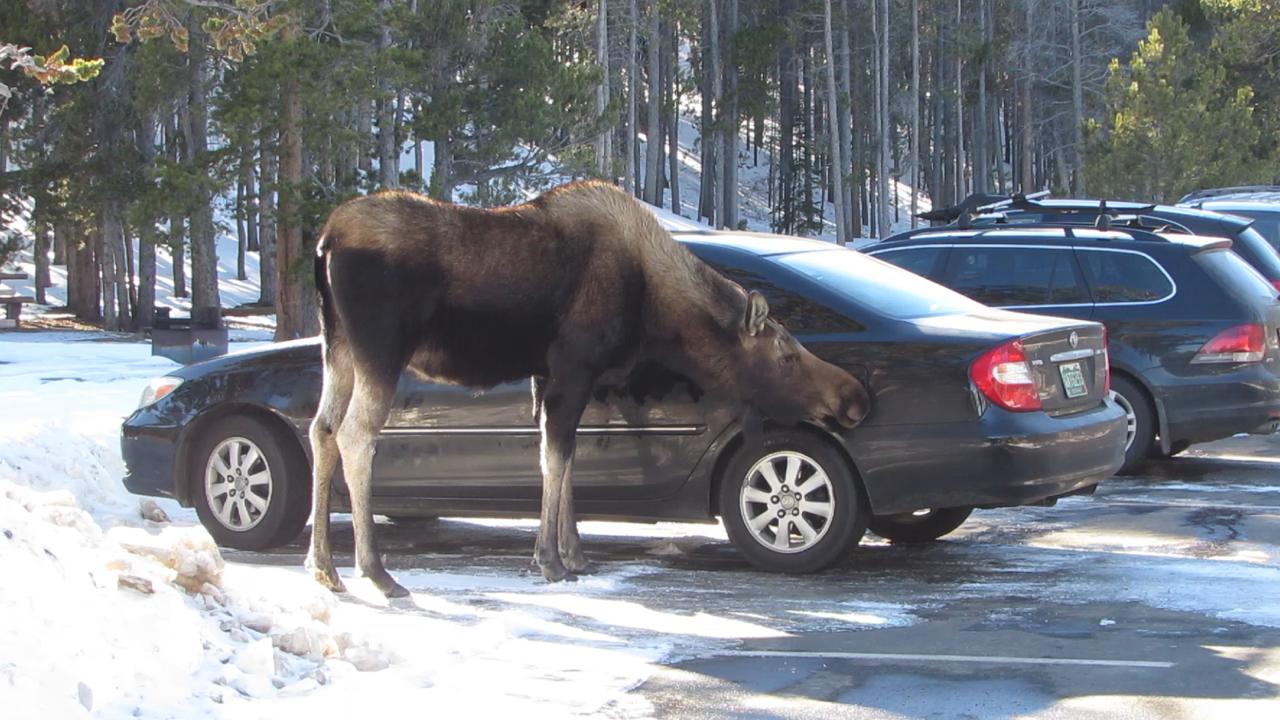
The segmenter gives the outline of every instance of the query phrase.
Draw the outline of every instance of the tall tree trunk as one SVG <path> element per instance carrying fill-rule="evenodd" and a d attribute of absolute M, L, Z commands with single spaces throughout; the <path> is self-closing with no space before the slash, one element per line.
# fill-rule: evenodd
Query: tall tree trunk
<path fill-rule="evenodd" d="M 836 76 L 838 62 L 833 49 L 832 12 L 831 0 L 825 0 L 824 9 L 824 44 L 827 61 L 828 116 L 830 120 L 828 130 L 830 141 L 830 162 L 832 185 L 832 196 L 835 202 L 835 212 L 838 244 L 844 246 L 849 240 L 845 208 L 844 173 L 844 161 L 840 138 L 839 109 Z"/>
<path fill-rule="evenodd" d="M 659 13 L 656 0 L 650 0 L 646 42 L 647 102 L 644 188 L 643 199 L 651 205 L 661 206 L 663 186 L 661 117 L 662 101 L 663 96 L 660 76 L 661 28 Z"/>
<path fill-rule="evenodd" d="M 373 137 L 373 103 L 365 99 L 360 99 L 356 104 L 356 128 L 358 155 L 357 166 L 367 180 L 372 180 L 372 155 L 368 149 L 368 139 Z"/>
<path fill-rule="evenodd" d="M 1021 193 L 1031 193 L 1035 187 L 1033 156 L 1033 119 L 1032 94 L 1035 75 L 1033 65 L 1033 58 L 1029 40 L 1033 27 L 1033 2 L 1024 2 L 1024 31 L 1029 39 L 1024 46 L 1023 61 L 1023 71 L 1020 78 L 1019 127 L 1019 145 L 1018 162 Z"/>
<path fill-rule="evenodd" d="M 723 28 L 722 63 L 725 75 L 721 128 L 723 141 L 723 226 L 735 230 L 739 225 L 738 211 L 738 163 L 739 119 L 738 84 L 739 73 L 736 61 L 736 37 L 738 30 L 738 0 L 726 0 Z"/>
<path fill-rule="evenodd" d="M 246 269 L 247 243 L 246 195 L 244 183 L 237 177 L 236 186 L 236 204 L 237 258 L 236 257 L 237 279 L 242 281 L 247 279 Z"/>
<path fill-rule="evenodd" d="M 910 208 L 910 228 L 917 228 L 918 199 L 921 177 L 920 126 L 920 93 L 919 0 L 911 0 L 912 26 L 911 53 L 911 133 L 909 146 L 910 150 L 911 185 Z"/>
<path fill-rule="evenodd" d="M 246 230 L 246 249 L 251 252 L 256 252 L 260 250 L 258 209 L 259 203 L 252 141 L 247 141 L 242 149 L 240 164 L 240 183 L 244 190 L 244 210 Z"/>
<path fill-rule="evenodd" d="M 115 255 L 111 248 L 118 240 L 117 236 L 119 228 L 118 211 L 113 211 L 105 202 L 99 209 L 98 226 L 94 234 L 94 253 L 96 258 L 102 302 L 101 308 L 103 325 L 108 330 L 119 330 L 120 326 L 117 309 L 115 274 Z"/>
<path fill-rule="evenodd" d="M 978 192 L 989 192 L 990 188 L 989 174 L 990 160 L 987 96 L 987 71 L 986 54 L 985 49 L 979 57 L 977 72 L 978 82 L 978 101 L 975 110 L 975 127 L 973 135 L 973 164 L 974 180 L 973 191 Z M 987 14 L 986 5 L 988 0 L 980 0 L 978 9 L 980 38 L 984 44 L 988 41 Z"/>
<path fill-rule="evenodd" d="M 596 58 L 601 74 L 601 80 L 596 89 L 596 114 L 602 128 L 595 141 L 596 171 L 599 177 L 613 179 L 612 156 L 612 123 L 606 122 L 605 117 L 611 97 L 610 90 L 609 40 L 608 31 L 608 0 L 599 0 L 598 5 L 596 31 Z"/>
<path fill-rule="evenodd" d="M 700 37 L 698 74 L 700 82 L 699 89 L 701 98 L 700 131 L 700 177 L 698 218 L 705 218 L 709 224 L 715 226 L 715 164 L 716 150 L 714 124 L 714 108 L 712 102 L 712 90 L 711 55 L 713 43 L 710 34 L 710 8 L 714 0 L 709 0 L 703 7 L 703 16 L 699 31 Z"/>
<path fill-rule="evenodd" d="M 889 0 L 881 0 L 880 11 L 879 34 L 880 60 L 878 64 L 879 124 L 879 159 L 877 169 L 877 187 L 878 201 L 877 232 L 882 239 L 890 234 L 889 204 L 890 194 L 889 175 L 889 152 L 891 120 L 889 102 L 889 75 L 888 70 L 889 60 Z"/>
<path fill-rule="evenodd" d="M 264 137 L 260 158 L 261 169 L 259 187 L 259 217 L 260 221 L 259 240 L 259 272 L 260 294 L 257 304 L 261 306 L 275 307 L 277 300 L 277 220 L 278 214 L 275 201 L 277 158 L 272 148 L 277 144 L 265 142 Z"/>
<path fill-rule="evenodd" d="M 212 198 L 203 190 L 193 204 L 190 217 L 191 249 L 191 294 L 193 316 L 202 311 L 220 312 L 215 230 L 212 215 Z M 188 171 L 193 173 L 208 153 L 208 111 L 207 96 L 208 68 L 206 40 L 198 29 L 191 28 L 192 41 L 189 53 L 189 100 L 185 116 L 186 126 L 184 134 L 187 150 L 184 159 Z"/>
<path fill-rule="evenodd" d="M 955 61 L 955 94 L 956 98 L 955 113 L 956 167 L 955 177 L 956 181 L 956 197 L 957 201 L 967 196 L 969 188 L 966 178 L 967 167 L 964 128 L 964 97 L 963 74 L 963 59 L 959 37 L 963 24 L 962 0 L 956 0 L 956 22 L 954 28 L 956 34 Z"/>
<path fill-rule="evenodd" d="M 384 188 L 399 188 L 397 166 L 398 156 L 395 129 L 395 95 L 390 87 L 389 69 L 384 69 L 379 74 L 378 84 L 379 94 L 377 102 L 378 111 L 379 183 Z M 379 0 L 379 10 L 378 17 L 379 27 L 376 47 L 379 58 L 385 58 L 392 45 L 389 12 L 392 5 L 391 0 Z"/>
<path fill-rule="evenodd" d="M 1072 116 L 1073 126 L 1071 135 L 1072 143 L 1070 178 L 1070 192 L 1074 195 L 1079 195 L 1082 163 L 1084 108 L 1083 97 L 1081 35 L 1080 10 L 1080 0 L 1069 0 L 1071 47 L 1072 85 Z"/>
<path fill-rule="evenodd" d="M 303 175 L 301 126 L 302 108 L 296 76 L 287 73 L 283 87 L 279 176 L 278 186 L 279 200 L 277 262 L 278 273 L 277 292 L 277 323 L 275 339 L 279 341 L 314 335 L 318 329 L 318 316 L 308 310 L 315 307 L 314 288 L 304 254 L 300 195 L 303 188 Z M 301 33 L 296 17 L 283 28 L 281 39 L 286 42 L 295 42 Z"/>
<path fill-rule="evenodd" d="M 38 304 L 47 304 L 46 289 L 52 285 L 51 279 L 49 255 L 50 247 L 50 230 L 45 223 L 41 222 L 35 225 L 33 248 L 35 269 L 35 276 L 33 284 L 35 293 L 35 299 Z"/>
<path fill-rule="evenodd" d="M 798 85 L 797 60 L 793 41 L 789 33 L 785 33 L 781 41 L 778 55 L 779 91 L 779 143 L 777 180 L 778 196 L 775 205 L 778 209 L 775 231 L 786 234 L 796 230 L 795 185 L 795 121 Z M 782 0 L 779 4 L 779 24 L 785 27 L 790 23 L 794 7 L 793 0 Z"/>
<path fill-rule="evenodd" d="M 717 189 L 713 194 L 713 227 L 721 228 L 726 226 L 724 201 L 728 193 L 723 187 L 725 176 L 725 151 L 726 145 L 723 140 L 726 119 L 724 115 L 722 44 L 720 29 L 720 0 L 709 0 L 709 26 L 711 70 L 713 121 L 713 143 L 716 148 L 713 172 Z"/>
<path fill-rule="evenodd" d="M 852 151 L 852 110 L 853 100 L 851 93 L 850 21 L 852 16 L 850 12 L 850 0 L 841 0 L 840 27 L 838 31 L 837 68 L 837 92 L 839 96 L 835 124 L 838 135 L 844 165 L 841 171 L 845 176 L 843 183 L 844 193 L 843 197 L 846 233 L 848 240 L 860 237 L 855 222 L 854 187 L 856 187 L 855 163 Z"/>
<path fill-rule="evenodd" d="M 629 37 L 627 59 L 628 95 L 627 104 L 627 125 L 624 187 L 634 195 L 637 190 L 636 176 L 637 172 L 637 107 L 639 87 L 636 58 L 638 50 L 638 34 L 639 14 L 636 0 L 629 0 Z"/>
<path fill-rule="evenodd" d="M 664 73 L 668 96 L 667 111 L 669 182 L 671 193 L 671 210 L 678 215 L 683 214 L 679 188 L 680 160 L 679 135 L 680 118 L 679 107 L 680 100 L 679 81 L 676 62 L 679 49 L 679 39 L 676 20 L 669 22 L 669 31 L 666 36 L 665 44 L 666 48 L 662 55 L 664 62 Z"/>

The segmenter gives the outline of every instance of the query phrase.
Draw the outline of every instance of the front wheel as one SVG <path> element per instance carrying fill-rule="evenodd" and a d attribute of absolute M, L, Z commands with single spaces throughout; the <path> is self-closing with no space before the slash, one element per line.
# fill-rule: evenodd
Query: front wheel
<path fill-rule="evenodd" d="M 726 531 L 734 545 L 752 563 L 763 570 L 791 573 L 814 573 L 844 558 L 865 533 L 868 511 L 850 466 L 841 454 L 820 438 L 803 430 L 781 429 L 765 433 L 763 446 L 740 445 L 733 453 L 720 480 L 719 505 Z"/>
<path fill-rule="evenodd" d="M 253 417 L 237 415 L 221 418 L 200 432 L 193 452 L 190 472 L 191 498 L 201 522 L 219 545 L 244 550 L 263 550 L 286 544 L 298 536 L 305 525 L 310 509 L 310 480 L 307 463 L 296 443 L 290 443 L 282 432 Z"/>
<path fill-rule="evenodd" d="M 872 517 L 869 523 L 869 529 L 878 536 L 896 543 L 921 543 L 934 541 L 952 532 L 965 522 L 972 512 L 973 508 L 962 507 L 956 508 L 928 509 L 911 513 Z"/>

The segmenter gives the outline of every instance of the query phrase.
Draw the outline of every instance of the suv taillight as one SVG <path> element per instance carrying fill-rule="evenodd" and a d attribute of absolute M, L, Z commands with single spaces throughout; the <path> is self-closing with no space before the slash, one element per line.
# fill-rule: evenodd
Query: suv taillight
<path fill-rule="evenodd" d="M 1020 341 L 1014 340 L 985 352 L 974 361 L 970 369 L 970 376 L 976 387 L 992 402 L 1005 409 L 1015 411 L 1032 411 L 1042 409 L 1031 369 Z"/>
<path fill-rule="evenodd" d="M 1229 328 L 1221 332 L 1203 346 L 1190 362 L 1194 364 L 1211 363 L 1240 363 L 1261 361 L 1265 352 L 1263 326 L 1259 324 L 1244 324 Z"/>
<path fill-rule="evenodd" d="M 1280 279 L 1276 279 L 1271 281 L 1272 286 L 1277 290 L 1280 291 Z"/>

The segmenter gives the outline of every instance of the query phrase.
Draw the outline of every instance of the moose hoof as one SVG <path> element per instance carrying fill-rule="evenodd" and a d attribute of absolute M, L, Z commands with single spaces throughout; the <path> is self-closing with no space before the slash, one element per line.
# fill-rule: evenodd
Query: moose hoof
<path fill-rule="evenodd" d="M 552 583 L 563 581 L 572 581 L 576 579 L 560 561 L 544 563 L 539 564 L 541 572 L 545 580 Z"/>
<path fill-rule="evenodd" d="M 410 596 L 409 591 L 399 584 L 388 575 L 371 579 L 380 592 L 388 599 L 402 598 Z"/>
<path fill-rule="evenodd" d="M 595 564 L 583 557 L 579 558 L 564 558 L 563 562 L 568 571 L 574 574 L 581 575 L 588 575 L 595 574 L 599 568 Z"/>
<path fill-rule="evenodd" d="M 307 569 L 311 571 L 313 577 L 319 584 L 335 593 L 345 593 L 346 589 L 335 568 L 331 566 L 327 567 L 322 567 L 308 560 L 306 564 Z"/>

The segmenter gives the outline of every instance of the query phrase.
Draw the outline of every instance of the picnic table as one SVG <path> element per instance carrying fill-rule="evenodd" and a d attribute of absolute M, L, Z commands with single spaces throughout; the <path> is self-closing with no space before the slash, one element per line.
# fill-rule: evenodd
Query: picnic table
<path fill-rule="evenodd" d="M 0 329 L 15 329 L 20 327 L 21 308 L 24 303 L 35 303 L 35 297 L 18 295 L 11 289 L 0 286 L 0 304 L 4 309 L 4 316 L 0 318 Z M 6 272 L 0 271 L 0 282 L 14 280 L 25 280 L 30 278 L 26 272 Z"/>

